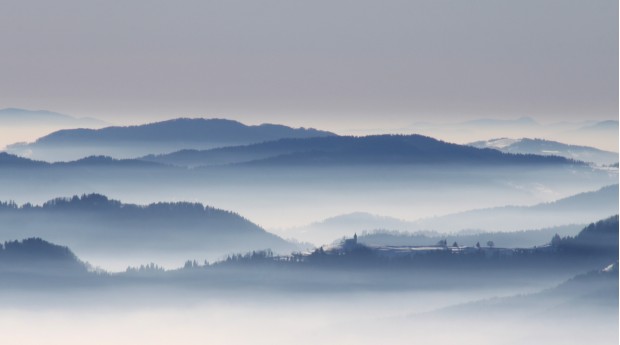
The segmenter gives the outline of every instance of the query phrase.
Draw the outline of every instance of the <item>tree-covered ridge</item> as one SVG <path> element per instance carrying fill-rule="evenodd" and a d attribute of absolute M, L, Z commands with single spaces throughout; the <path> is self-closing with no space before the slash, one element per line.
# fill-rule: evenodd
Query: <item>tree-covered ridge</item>
<path fill-rule="evenodd" d="M 164 257 L 165 263 L 180 262 L 188 257 L 202 257 L 210 260 L 235 252 L 270 248 L 279 253 L 286 253 L 299 249 L 298 245 L 287 241 L 269 232 L 235 212 L 224 210 L 194 202 L 159 202 L 142 205 L 122 202 L 94 193 L 77 196 L 56 198 L 38 205 L 28 203 L 21 205 L 9 201 L 0 203 L 0 241 L 31 237 L 39 237 L 52 242 L 65 244 L 84 256 L 87 261 L 98 261 L 102 256 L 113 262 L 135 264 L 137 260 L 151 260 Z"/>
<path fill-rule="evenodd" d="M 89 265 L 81 261 L 68 247 L 54 244 L 46 241 L 40 238 L 29 238 L 19 241 L 7 241 L 0 245 L 0 269 L 2 272 L 25 273 L 25 272 L 49 275 L 51 276 L 68 273 L 86 273 L 89 267 Z"/>
<path fill-rule="evenodd" d="M 510 249 L 497 247 L 490 243 L 467 247 L 441 241 L 435 245 L 420 248 L 384 247 L 367 246 L 358 242 L 356 237 L 344 241 L 338 246 L 321 247 L 311 252 L 295 252 L 290 255 L 279 255 L 270 250 L 256 250 L 240 254 L 233 254 L 214 262 L 187 260 L 182 268 L 168 270 L 154 263 L 130 267 L 124 272 L 106 274 L 100 271 L 89 275 L 92 284 L 125 283 L 151 284 L 155 282 L 165 284 L 194 286 L 202 289 L 263 286 L 273 288 L 303 288 L 310 286 L 325 288 L 384 288 L 407 289 L 426 285 L 427 279 L 434 279 L 436 283 L 448 283 L 456 279 L 465 284 L 493 284 L 498 274 L 507 279 L 540 279 L 550 274 L 559 276 L 574 275 L 593 270 L 600 270 L 618 262 L 618 245 L 615 241 L 608 245 L 616 250 L 596 248 L 588 243 L 605 243 L 605 234 L 618 234 L 618 216 L 587 226 L 578 236 L 556 239 L 550 244 L 535 247 Z M 65 247 L 56 246 L 39 239 L 28 239 L 23 241 L 10 241 L 0 248 L 0 274 L 18 274 L 21 278 L 15 281 L 24 286 L 31 286 L 41 279 L 45 281 L 52 276 L 63 277 L 62 272 L 85 272 L 85 266 Z"/>
<path fill-rule="evenodd" d="M 330 136 L 305 138 L 283 139 L 255 144 L 206 150 L 183 150 L 169 154 L 145 156 L 141 159 L 155 162 L 188 166 L 214 165 L 236 163 L 245 163 L 261 165 L 276 164 L 402 164 L 463 163 L 504 164 L 577 164 L 577 162 L 563 157 L 513 154 L 500 152 L 492 149 L 481 149 L 469 146 L 450 143 L 420 135 L 373 135 L 369 136 Z"/>
<path fill-rule="evenodd" d="M 6 168 L 7 167 L 19 167 L 23 168 L 30 167 L 42 167 L 47 166 L 50 164 L 42 161 L 34 160 L 11 154 L 4 152 L 0 152 L 0 167 Z"/>
<path fill-rule="evenodd" d="M 513 268 L 522 267 L 534 269 L 535 266 L 566 268 L 572 265 L 597 267 L 618 261 L 618 241 L 619 231 L 618 214 L 587 226 L 574 237 L 569 236 L 563 237 L 556 235 L 538 246 L 523 248 L 504 248 L 496 247 L 493 241 L 464 246 L 455 242 L 451 244 L 444 239 L 433 245 L 421 246 L 371 246 L 358 242 L 357 236 L 351 239 L 345 239 L 338 245 L 319 248 L 307 254 L 297 253 L 287 257 L 275 256 L 268 251 L 229 256 L 227 260 L 217 264 L 278 263 L 282 265 L 315 265 L 328 267 L 334 265 L 338 266 L 342 265 L 360 268 L 374 266 L 388 267 L 447 268 L 452 269 L 460 267 L 469 269 L 499 267 Z"/>
<path fill-rule="evenodd" d="M 556 235 L 552 240 L 552 244 L 562 252 L 568 252 L 582 254 L 598 255 L 603 254 L 614 254 L 618 255 L 619 231 L 619 221 L 618 214 L 614 216 L 591 224 L 586 227 L 577 235 L 573 237 L 570 236 L 562 238 Z"/>
<path fill-rule="evenodd" d="M 23 258 L 33 260 L 55 260 L 74 261 L 78 260 L 77 256 L 67 247 L 50 243 L 40 238 L 30 238 L 19 241 L 7 241 L 2 244 L 0 242 L 0 256 L 2 259 L 13 258 Z"/>
<path fill-rule="evenodd" d="M 490 148 L 509 153 L 516 153 L 559 156 L 582 161 L 596 163 L 602 165 L 606 165 L 614 163 L 618 161 L 618 153 L 615 152 L 605 151 L 592 147 L 566 144 L 560 142 L 536 138 L 526 138 L 518 139 L 501 138 L 483 141 L 479 141 L 468 144 L 480 148 Z"/>
<path fill-rule="evenodd" d="M 135 159 L 118 159 L 103 155 L 92 155 L 78 159 L 69 161 L 57 162 L 52 163 L 44 161 L 36 160 L 4 152 L 0 152 L 0 167 L 16 169 L 25 168 L 68 168 L 91 167 L 139 168 L 166 168 L 167 166 L 153 162 Z"/>
<path fill-rule="evenodd" d="M 30 203 L 19 205 L 12 201 L 0 202 L 0 210 L 29 211 L 87 211 L 108 212 L 113 211 L 127 214 L 130 213 L 137 213 L 163 216 L 167 214 L 205 216 L 207 217 L 228 216 L 240 218 L 249 223 L 249 220 L 242 217 L 235 212 L 219 209 L 194 202 L 160 202 L 143 205 L 131 204 L 123 203 L 118 200 L 111 199 L 104 195 L 95 193 L 88 194 L 76 195 L 69 197 L 60 197 L 52 199 L 40 205 L 34 205 Z"/>

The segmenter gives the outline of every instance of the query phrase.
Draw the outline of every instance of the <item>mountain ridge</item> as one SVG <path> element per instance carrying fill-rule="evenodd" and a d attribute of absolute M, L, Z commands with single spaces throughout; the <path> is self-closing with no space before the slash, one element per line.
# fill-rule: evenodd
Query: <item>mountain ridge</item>
<path fill-rule="evenodd" d="M 29 125 L 51 125 L 62 126 L 66 125 L 73 126 L 103 126 L 107 124 L 106 122 L 93 118 L 87 117 L 76 117 L 60 113 L 47 110 L 32 110 L 17 108 L 5 108 L 0 110 L 0 123 L 6 125 L 20 126 Z"/>
<path fill-rule="evenodd" d="M 479 148 L 489 148 L 508 153 L 548 155 L 553 155 L 582 161 L 591 162 L 601 165 L 608 165 L 618 162 L 618 153 L 602 150 L 587 146 L 566 144 L 559 142 L 550 140 L 535 138 L 522 138 L 518 139 L 501 138 L 472 142 L 467 145 Z"/>
<path fill-rule="evenodd" d="M 236 146 L 207 150 L 184 150 L 162 155 L 151 155 L 140 158 L 149 161 L 195 167 L 213 165 L 237 164 L 246 166 L 328 164 L 388 164 L 392 163 L 403 164 L 432 164 L 449 162 L 536 164 L 580 164 L 582 163 L 560 157 L 547 157 L 531 155 L 498 154 L 497 150 L 475 148 L 463 145 L 454 144 L 421 135 L 372 135 L 359 137 L 353 136 L 334 136 L 297 139 L 285 139 L 241 146 Z"/>
<path fill-rule="evenodd" d="M 361 212 L 339 215 L 301 227 L 283 229 L 281 233 L 317 244 L 323 242 L 330 242 L 344 236 L 352 236 L 355 231 L 359 235 L 362 231 L 383 230 L 391 230 L 406 231 L 415 233 L 434 232 L 452 235 L 470 233 L 493 232 L 507 232 L 546 228 L 562 225 L 581 224 L 608 216 L 616 212 L 619 204 L 618 197 L 618 185 L 614 184 L 592 191 L 584 192 L 550 202 L 543 203 L 527 206 L 506 206 L 477 209 L 410 221 L 391 217 L 380 216 Z"/>
<path fill-rule="evenodd" d="M 171 152 L 176 150 L 196 148 L 201 149 L 253 143 L 292 137 L 334 136 L 334 133 L 310 128 L 296 128 L 274 124 L 246 125 L 240 122 L 226 119 L 186 118 L 177 118 L 169 120 L 130 126 L 111 126 L 98 129 L 65 129 L 53 132 L 38 139 L 31 143 L 18 143 L 7 146 L 7 152 L 48 160 L 72 160 L 92 155 L 106 155 L 115 158 L 131 158 L 155 153 Z M 74 149 L 79 146 L 81 150 Z"/>
<path fill-rule="evenodd" d="M 100 260 L 89 261 L 112 261 L 124 258 L 131 263 L 134 256 L 146 260 L 148 256 L 157 256 L 171 260 L 184 260 L 189 255 L 200 255 L 210 259 L 234 252 L 269 248 L 277 252 L 297 250 L 297 246 L 269 232 L 236 213 L 193 202 L 159 202 L 142 205 L 124 203 L 101 194 L 93 193 L 78 196 L 55 198 L 39 205 L 27 203 L 20 206 L 13 202 L 0 202 L 1 240 L 11 240 L 16 238 L 39 237 L 57 243 L 65 244 L 88 258 L 92 255 Z"/>

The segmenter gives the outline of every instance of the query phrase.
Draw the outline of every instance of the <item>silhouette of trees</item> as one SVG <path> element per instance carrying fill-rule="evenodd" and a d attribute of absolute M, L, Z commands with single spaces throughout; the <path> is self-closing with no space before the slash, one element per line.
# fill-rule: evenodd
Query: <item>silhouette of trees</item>
<path fill-rule="evenodd" d="M 550 243 L 552 247 L 556 248 L 559 247 L 562 241 L 561 237 L 556 233 L 553 237 Z"/>
<path fill-rule="evenodd" d="M 166 272 L 164 268 L 154 263 L 152 263 L 145 265 L 141 265 L 138 267 L 128 267 L 126 270 L 127 273 L 161 273 Z"/>
<path fill-rule="evenodd" d="M 183 268 L 186 269 L 199 268 L 200 266 L 196 260 L 187 260 L 185 263 Z M 205 266 L 207 266 L 206 260 L 205 262 Z"/>
<path fill-rule="evenodd" d="M 589 225 L 585 228 L 575 237 L 567 237 L 559 239 L 554 238 L 557 249 L 565 253 L 580 254 L 597 254 L 614 255 L 617 257 L 618 252 L 619 230 L 619 219 L 617 215 L 597 222 Z"/>
<path fill-rule="evenodd" d="M 258 262 L 271 261 L 274 257 L 273 252 L 269 249 L 266 250 L 254 251 L 244 254 L 236 254 L 230 255 L 226 258 L 225 262 L 229 263 L 240 262 Z"/>

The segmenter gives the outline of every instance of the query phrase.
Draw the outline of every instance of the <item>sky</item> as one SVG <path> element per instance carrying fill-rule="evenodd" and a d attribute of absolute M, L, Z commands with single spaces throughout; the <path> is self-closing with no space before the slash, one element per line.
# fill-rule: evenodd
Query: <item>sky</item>
<path fill-rule="evenodd" d="M 618 0 L 545 0 L 413 0 L 393 1 L 345 0 L 284 1 L 225 0 L 165 1 L 153 0 L 95 1 L 4 0 L 0 4 L 0 44 L 3 50 L 0 67 L 0 108 L 11 107 L 52 110 L 80 117 L 91 116 L 114 123 L 139 123 L 182 116 L 224 117 L 251 124 L 267 122 L 341 130 L 393 128 L 421 121 L 452 121 L 479 118 L 509 119 L 528 115 L 542 122 L 618 119 Z"/>

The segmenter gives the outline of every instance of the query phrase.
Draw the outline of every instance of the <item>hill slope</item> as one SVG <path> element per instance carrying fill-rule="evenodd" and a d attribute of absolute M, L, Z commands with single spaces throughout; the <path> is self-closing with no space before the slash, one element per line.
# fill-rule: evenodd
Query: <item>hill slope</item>
<path fill-rule="evenodd" d="M 559 157 L 546 157 L 531 155 L 516 155 L 500 153 L 495 150 L 481 149 L 449 143 L 419 135 L 375 135 L 361 137 L 341 136 L 319 137 L 299 139 L 286 139 L 243 146 L 230 147 L 204 151 L 186 150 L 163 155 L 147 156 L 141 159 L 155 162 L 187 166 L 202 166 L 241 163 L 254 166 L 308 166 L 376 164 L 543 164 L 568 164 L 573 162 Z"/>
<path fill-rule="evenodd" d="M 17 154 L 27 154 L 32 158 L 51 160 L 70 160 L 92 155 L 105 155 L 117 158 L 126 158 L 135 157 L 150 153 L 158 153 L 169 152 L 181 149 L 195 148 L 202 149 L 234 145 L 248 144 L 284 138 L 302 138 L 318 136 L 333 136 L 333 133 L 311 129 L 289 127 L 280 125 L 266 124 L 254 126 L 248 126 L 236 121 L 221 119 L 199 119 L 180 118 L 171 120 L 135 126 L 109 127 L 95 130 L 91 129 L 70 129 L 57 131 L 38 139 L 34 143 L 9 145 L 8 151 Z"/>
<path fill-rule="evenodd" d="M 485 141 L 476 141 L 468 145 L 479 148 L 492 148 L 507 153 L 546 155 L 553 155 L 583 161 L 595 163 L 601 165 L 608 165 L 618 162 L 618 153 L 606 151 L 586 146 L 571 145 L 565 144 L 559 142 L 541 139 L 533 139 L 527 138 L 517 139 L 501 138 L 499 139 L 493 139 Z"/>
<path fill-rule="evenodd" d="M 530 206 L 510 206 L 481 209 L 413 221 L 409 221 L 388 217 L 383 217 L 361 212 L 342 215 L 334 217 L 302 227 L 289 229 L 285 231 L 288 236 L 318 244 L 331 242 L 335 239 L 352 236 L 356 231 L 359 235 L 364 231 L 369 232 L 368 241 L 390 242 L 390 238 L 397 243 L 428 244 L 442 233 L 452 233 L 448 238 L 452 241 L 471 241 L 477 237 L 494 236 L 490 234 L 478 235 L 457 232 L 467 230 L 477 233 L 520 231 L 526 229 L 536 229 L 549 228 L 561 225 L 584 224 L 606 217 L 617 212 L 619 206 L 618 195 L 618 185 L 611 185 L 592 192 L 582 193 L 548 203 L 543 203 Z M 424 231 L 424 233 L 413 234 L 411 238 L 405 234 L 384 232 L 372 236 L 372 230 L 393 230 L 415 232 Z M 515 241 L 521 245 L 534 243 L 526 239 L 504 238 L 509 241 Z M 531 233 L 536 240 L 540 238 L 539 233 Z M 514 246 L 505 242 L 505 246 Z M 527 233 L 520 234 L 528 237 Z"/>
<path fill-rule="evenodd" d="M 88 267 L 81 261 L 77 257 L 68 247 L 61 246 L 50 243 L 39 238 L 29 238 L 19 241 L 8 241 L 0 245 L 0 272 L 4 274 L 17 273 L 32 273 L 61 275 L 65 273 L 85 273 Z"/>
<path fill-rule="evenodd" d="M 6 240 L 29 237 L 40 237 L 54 242 L 66 244 L 76 251 L 83 258 L 111 267 L 117 262 L 122 265 L 143 263 L 158 259 L 161 264 L 173 263 L 178 265 L 188 258 L 205 259 L 211 260 L 230 253 L 269 248 L 277 252 L 288 252 L 294 250 L 295 246 L 268 232 L 237 214 L 196 203 L 181 202 L 173 203 L 156 203 L 144 206 L 125 204 L 98 194 L 92 194 L 51 200 L 39 206 L 26 205 L 18 206 L 14 203 L 0 203 L 0 238 Z"/>
<path fill-rule="evenodd" d="M 103 126 L 107 123 L 96 119 L 90 118 L 77 118 L 67 115 L 45 110 L 30 110 L 14 108 L 6 108 L 4 109 L 0 109 L 0 125 L 14 127 L 28 127 L 33 126 L 44 127 L 98 127 Z"/>
<path fill-rule="evenodd" d="M 588 223 L 608 216 L 617 212 L 619 206 L 618 195 L 618 185 L 616 184 L 595 191 L 582 193 L 552 202 L 538 204 L 530 206 L 509 206 L 475 210 L 455 214 L 420 220 L 415 223 L 421 228 L 447 232 L 462 229 L 472 229 L 492 231 L 515 231 L 523 229 L 545 227 L 575 223 L 579 224 Z"/>

